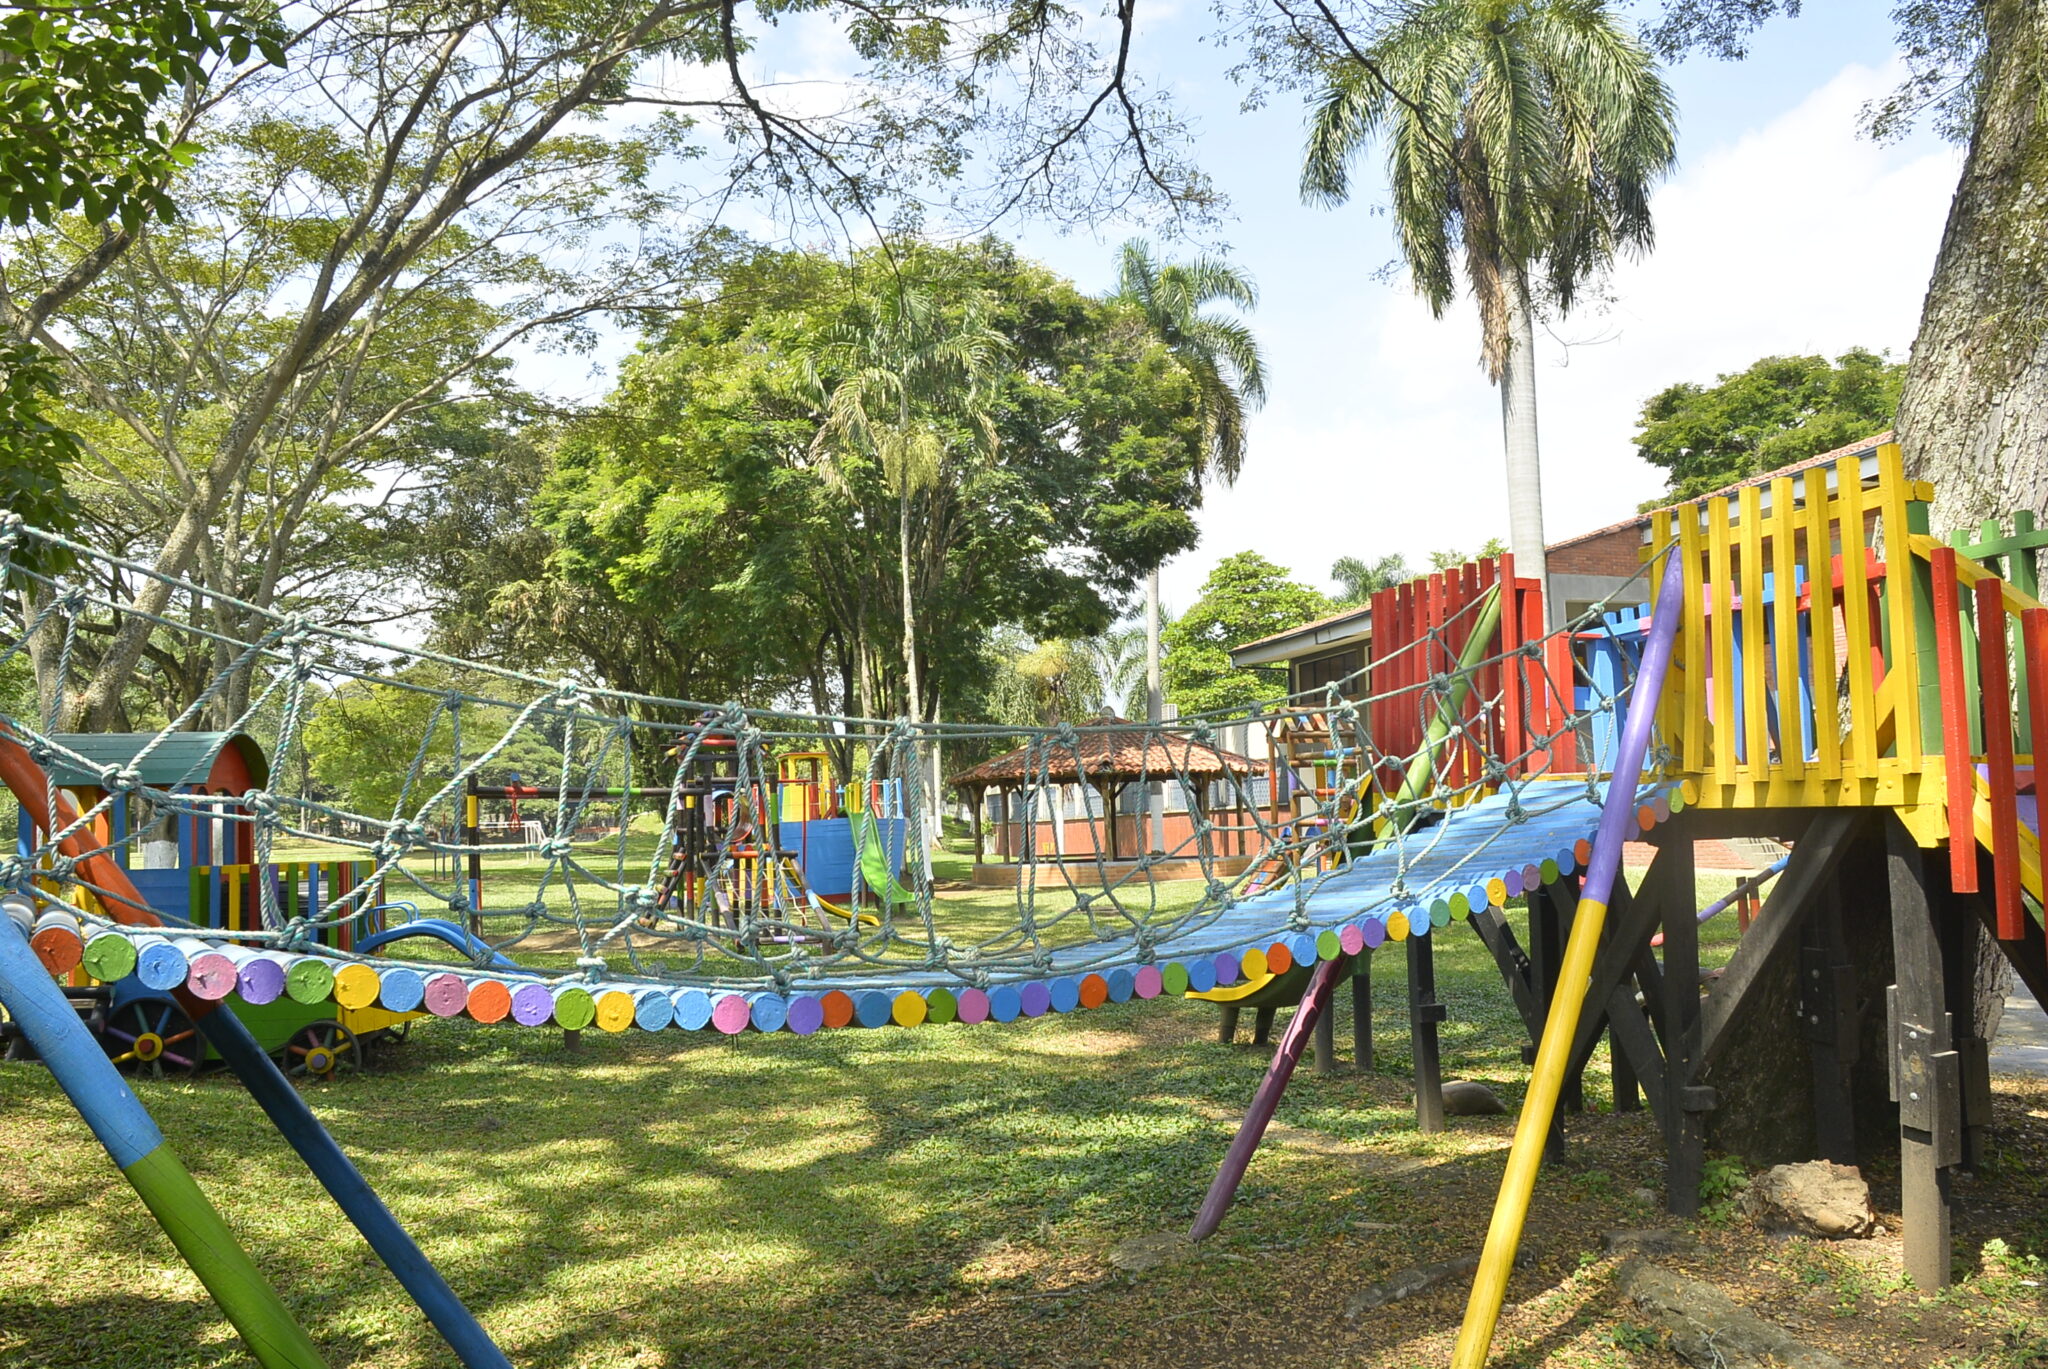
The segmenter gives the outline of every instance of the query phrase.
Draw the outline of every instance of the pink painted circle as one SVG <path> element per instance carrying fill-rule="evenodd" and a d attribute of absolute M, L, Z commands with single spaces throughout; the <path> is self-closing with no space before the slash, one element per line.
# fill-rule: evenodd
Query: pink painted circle
<path fill-rule="evenodd" d="M 712 1017 L 713 1024 L 720 1032 L 730 1035 L 737 1034 L 747 1027 L 751 1019 L 751 1008 L 745 997 L 739 994 L 726 994 L 718 999 L 713 1008 Z"/>
<path fill-rule="evenodd" d="M 957 1009 L 959 1021 L 966 1024 L 978 1024 L 986 1021 L 990 1014 L 991 1007 L 988 993 L 978 988 L 967 988 L 958 995 Z"/>
<path fill-rule="evenodd" d="M 1366 948 L 1365 930 L 1359 923 L 1346 923 L 1339 931 L 1340 947 L 1345 954 L 1356 956 Z"/>
<path fill-rule="evenodd" d="M 1135 978 L 1135 993 L 1139 998 L 1148 1000 L 1161 994 L 1163 990 L 1163 972 L 1155 965 L 1144 965 L 1138 971 Z"/>

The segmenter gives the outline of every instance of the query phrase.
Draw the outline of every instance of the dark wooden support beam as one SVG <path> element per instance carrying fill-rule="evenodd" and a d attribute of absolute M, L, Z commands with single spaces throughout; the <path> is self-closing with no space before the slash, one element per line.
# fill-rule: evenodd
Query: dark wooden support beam
<path fill-rule="evenodd" d="M 1617 878 L 1610 900 L 1609 931 L 1596 957 L 1588 991 L 1588 1003 L 1607 1004 L 1617 987 L 1625 983 L 1637 962 L 1650 958 L 1649 943 L 1664 904 L 1675 900 L 1690 909 L 1695 901 L 1688 874 L 1683 887 L 1673 884 L 1674 874 L 1681 866 L 1690 871 L 1690 838 L 1662 845 L 1644 876 L 1639 893 L 1630 894 L 1624 879 Z M 1598 1039 L 1599 1020 L 1589 1013 L 1581 1021 L 1574 1040 L 1571 1068 L 1582 1070 Z M 1661 1003 L 1654 1008 L 1655 1022 L 1662 1028 L 1663 1008 Z M 1683 850 L 1683 860 L 1666 854 Z"/>
<path fill-rule="evenodd" d="M 1865 815 L 1852 809 L 1826 813 L 1816 820 L 1805 838 L 1797 845 L 1752 928 L 1744 935 L 1717 983 L 1712 987 L 1700 1012 L 1699 1068 L 1705 1069 L 1716 1061 L 1729 1040 L 1729 1029 L 1770 964 L 1797 945 L 1806 919 L 1832 881 L 1844 855 L 1856 838 Z M 1664 971 L 1668 979 L 1672 973 L 1668 931 Z"/>
<path fill-rule="evenodd" d="M 2000 942 L 2021 983 L 2025 985 L 2044 1009 L 2048 1011 L 2048 935 L 2040 922 L 2028 916 L 2022 938 Z M 1972 904 L 1983 926 L 1996 936 L 1995 910 L 1987 900 L 1977 899 Z"/>
<path fill-rule="evenodd" d="M 1259 1047 L 1269 1045 L 1271 1032 L 1277 1008 L 1270 1006 L 1255 1008 L 1252 1044 Z"/>
<path fill-rule="evenodd" d="M 1816 1149 L 1820 1157 L 1844 1165 L 1856 1165 L 1855 1122 L 1851 1073 L 1861 1051 L 1855 966 L 1849 960 L 1842 924 L 1842 907 L 1838 889 L 1831 885 L 1820 890 L 1816 909 L 1806 919 L 1799 952 L 1798 1010 L 1802 1032 L 1809 1044 L 1812 1070 Z"/>
<path fill-rule="evenodd" d="M 1980 906 L 1993 910 L 1990 936 L 1996 944 L 1995 896 L 1949 892 L 1940 899 L 1939 922 L 1942 936 L 1946 986 L 1945 1003 L 1951 1021 L 1951 1046 L 1959 1057 L 1963 1138 L 1961 1167 L 1974 1174 L 1983 1160 L 1992 1114 L 1989 1066 L 1990 1048 L 1978 1010 L 1975 975 L 1979 944 Z M 1998 888 L 1990 854 L 1980 850 L 1979 890 L 1994 891 Z M 2033 920 L 2022 901 L 2022 911 L 2029 926 Z"/>
<path fill-rule="evenodd" d="M 1321 1013 L 1316 1021 L 1313 1036 L 1313 1072 L 1319 1076 L 1335 1075 L 1337 1068 L 1334 1040 L 1334 1005 L 1331 1010 Z"/>
<path fill-rule="evenodd" d="M 1371 980 L 1372 948 L 1366 947 L 1355 959 L 1352 977 L 1353 1039 L 1355 1067 L 1361 1073 L 1368 1073 L 1374 1069 L 1373 1012 L 1373 994 Z"/>
<path fill-rule="evenodd" d="M 1448 1017 L 1445 1007 L 1435 998 L 1434 953 L 1435 932 L 1426 936 L 1410 935 L 1407 939 L 1411 1049 L 1415 1080 L 1418 1129 L 1426 1134 L 1440 1132 L 1444 1125 L 1440 1049 L 1438 1025 Z"/>
<path fill-rule="evenodd" d="M 1237 1003 L 1224 1003 L 1219 1006 L 1219 1044 L 1233 1045 L 1239 1024 L 1240 1008 Z"/>
<path fill-rule="evenodd" d="M 1960 1061 L 1950 1046 L 1949 1014 L 1946 1010 L 1941 930 L 1937 920 L 1938 901 L 1930 896 L 1930 863 L 1900 822 L 1887 822 L 1886 835 L 1896 979 L 1888 995 L 1892 1093 L 1900 1108 L 1901 1184 L 1905 1271 L 1923 1294 L 1948 1286 L 1952 1253 L 1951 1171 L 1961 1158 Z"/>
<path fill-rule="evenodd" d="M 1529 956 L 1523 951 L 1502 909 L 1490 907 L 1472 914 L 1470 924 L 1492 956 L 1527 1032 L 1532 1047 L 1539 1041 L 1544 1025 L 1544 1006 L 1532 981 L 1533 971 Z"/>
<path fill-rule="evenodd" d="M 1659 844 L 1655 862 L 1662 872 L 1657 903 L 1664 939 L 1661 991 L 1665 1024 L 1663 1097 L 1666 1104 L 1659 1114 L 1667 1137 L 1665 1186 L 1667 1211 L 1689 1217 L 1698 1212 L 1700 1183 L 1704 1162 L 1704 1112 L 1712 1106 L 1711 1091 L 1698 1086 L 1701 1003 L 1699 989 L 1698 931 L 1692 830 L 1686 827 Z"/>

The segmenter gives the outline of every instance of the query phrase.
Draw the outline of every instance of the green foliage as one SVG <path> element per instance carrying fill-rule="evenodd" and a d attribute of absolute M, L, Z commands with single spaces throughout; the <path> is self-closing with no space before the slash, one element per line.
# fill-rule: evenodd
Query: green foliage
<path fill-rule="evenodd" d="M 1327 81 L 1314 106 L 1301 181 L 1305 199 L 1340 204 L 1351 194 L 1351 164 L 1369 142 L 1385 140 L 1393 220 L 1417 290 L 1440 316 L 1458 294 L 1458 257 L 1480 308 L 1490 370 L 1500 376 L 1506 355 L 1511 297 L 1538 286 L 1562 310 L 1623 251 L 1645 251 L 1651 242 L 1649 191 L 1675 159 L 1675 119 L 1671 95 L 1648 52 L 1603 3 L 1555 0 L 1511 6 L 1455 0 L 1422 0 L 1397 7 L 1361 63 L 1347 50 L 1326 67 Z"/>
<path fill-rule="evenodd" d="M 907 526 L 924 692 L 959 718 L 989 680 L 988 633 L 1006 623 L 1037 639 L 1084 638 L 1105 629 L 1145 568 L 1193 544 L 1202 435 L 1195 386 L 1164 345 L 1133 326 L 1126 307 L 1093 300 L 995 242 L 943 249 L 903 242 L 844 264 L 816 254 L 766 252 L 726 264 L 718 299 L 679 320 L 632 361 L 607 407 L 565 428 L 534 512 L 556 545 L 543 580 L 507 592 L 536 605 L 589 604 L 602 610 L 605 678 L 625 687 L 682 697 L 766 701 L 799 691 L 821 711 L 896 711 L 908 696 L 902 645 L 902 535 Z M 956 321 L 970 298 L 1004 345 L 975 385 L 994 441 L 973 456 L 972 421 L 935 400 L 923 409 L 942 479 L 901 482 L 870 442 L 819 447 L 848 364 L 840 349 L 818 344 L 873 308 L 869 284 L 899 271 Z"/>
<path fill-rule="evenodd" d="M 1369 562 L 1353 556 L 1340 557 L 1331 567 L 1330 576 L 1338 582 L 1340 591 L 1335 602 L 1344 606 L 1364 604 L 1377 591 L 1400 584 L 1411 578 L 1413 574 L 1404 557 L 1398 554 L 1391 554 Z"/>
<path fill-rule="evenodd" d="M 1427 557 L 1432 572 L 1456 568 L 1470 562 L 1491 559 L 1505 554 L 1509 549 L 1505 541 L 1498 537 L 1491 537 L 1474 552 L 1467 553 L 1454 549 L 1448 549 L 1431 552 Z"/>
<path fill-rule="evenodd" d="M 1248 550 L 1223 559 L 1205 580 L 1200 598 L 1164 634 L 1163 680 L 1166 697 L 1183 715 L 1271 702 L 1286 695 L 1284 672 L 1233 667 L 1229 648 L 1305 623 L 1334 611 L 1332 601 L 1319 592 L 1289 579 L 1289 571 Z"/>
<path fill-rule="evenodd" d="M 1742 372 L 1722 374 L 1711 387 L 1689 382 L 1672 385 L 1644 402 L 1636 437 L 1638 455 L 1669 472 L 1671 497 L 1689 498 L 1871 436 L 1892 425 L 1907 367 L 1863 348 L 1852 348 L 1832 362 L 1821 356 L 1766 356 Z"/>
<path fill-rule="evenodd" d="M 1247 450 L 1246 409 L 1262 406 L 1266 393 L 1263 357 L 1255 339 L 1241 319 L 1204 312 L 1208 305 L 1221 301 L 1247 312 L 1257 307 L 1257 291 L 1248 274 L 1206 256 L 1187 263 L 1156 264 L 1146 241 L 1132 239 L 1119 251 L 1116 301 L 1134 306 L 1156 337 L 1166 345 L 1196 383 L 1199 392 L 1205 468 L 1229 485 L 1237 481 Z"/>
<path fill-rule="evenodd" d="M 55 368 L 44 353 L 30 343 L 0 342 L 0 509 L 19 515 L 27 523 L 50 530 L 69 531 L 75 523 L 76 503 L 65 487 L 64 471 L 77 458 L 78 446 L 74 435 L 49 420 L 45 407 L 60 394 Z M 40 571 L 55 569 L 37 547 L 22 546 L 12 553 L 17 562 Z"/>
<path fill-rule="evenodd" d="M 85 6 L 32 0 L 0 7 L 0 212 L 10 224 L 53 223 L 59 214 L 75 210 L 94 224 L 117 223 L 132 235 L 151 217 L 168 222 L 175 213 L 167 183 L 198 151 L 193 144 L 173 140 L 157 104 L 187 85 L 204 86 L 208 73 L 201 59 L 225 53 L 237 65 L 257 49 L 271 63 L 284 64 L 279 32 L 269 24 L 251 23 L 233 0 L 102 0 Z"/>
<path fill-rule="evenodd" d="M 1707 1158 L 1703 1165 L 1699 1187 L 1702 1219 L 1717 1223 L 1726 1222 L 1733 1214 L 1736 1200 L 1749 1183 L 1748 1172 L 1738 1157 L 1715 1155 Z"/>

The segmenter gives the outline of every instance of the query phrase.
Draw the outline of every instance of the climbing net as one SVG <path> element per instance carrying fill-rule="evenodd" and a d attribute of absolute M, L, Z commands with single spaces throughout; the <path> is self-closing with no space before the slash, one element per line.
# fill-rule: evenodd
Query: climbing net
<path fill-rule="evenodd" d="M 1370 691 L 1363 671 L 1269 706 L 1149 723 L 1062 724 L 1045 727 L 857 718 L 657 697 L 447 656 L 243 603 L 9 517 L 0 523 L 1 669 L 40 688 L 0 721 L 44 772 L 43 823 L 23 819 L 15 853 L 0 862 L 0 884 L 45 902 L 66 901 L 92 930 L 114 926 L 126 896 L 90 873 L 95 855 L 141 868 L 148 832 L 188 819 L 261 872 L 244 926 L 166 917 L 198 938 L 348 961 L 352 946 L 397 920 L 435 917 L 461 930 L 455 960 L 546 983 L 637 984 L 788 994 L 825 985 L 978 988 L 1191 960 L 1429 901 L 1432 890 L 1470 887 L 1494 843 L 1528 817 L 1601 800 L 1602 744 L 1633 683 L 1629 631 L 1600 606 L 1549 637 L 1503 632 L 1500 585 L 1449 598 L 1400 643 L 1382 633 L 1370 679 L 1403 683 Z M 997 824 L 1024 853 L 1070 841 L 1087 855 L 1020 860 L 1014 888 L 956 897 L 937 886 L 927 854 L 943 756 L 1006 745 Z M 95 761 L 64 724 L 83 649 L 139 619 L 160 658 L 202 662 L 123 762 Z M 339 717 L 374 729 L 388 804 L 346 803 L 322 745 Z M 794 846 L 794 821 L 825 811 L 843 817 L 854 854 L 844 897 L 819 897 Z M 1112 862 L 1115 796 L 1163 789 L 1182 799 L 1170 839 Z M 219 750 L 234 733 L 254 736 L 270 754 L 268 781 L 238 796 L 202 792 Z M 367 868 L 351 886 L 299 899 L 275 870 L 341 853 Z M 485 842 L 476 796 L 510 793 L 546 815 Z M 172 739 L 206 725 L 214 743 L 179 776 L 143 778 Z M 1486 800 L 1506 815 L 1476 831 L 1459 816 Z M 791 755 L 824 757 L 810 780 L 791 780 Z M 1381 873 L 1368 885 L 1344 876 L 1369 860 Z"/>

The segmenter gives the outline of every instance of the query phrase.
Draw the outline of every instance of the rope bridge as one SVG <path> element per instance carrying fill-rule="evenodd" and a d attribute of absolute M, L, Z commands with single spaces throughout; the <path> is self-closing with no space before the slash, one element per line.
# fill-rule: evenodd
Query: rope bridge
<path fill-rule="evenodd" d="M 48 967 L 261 1003 L 279 997 L 538 1025 L 814 1032 L 827 1027 L 1010 1020 L 1224 985 L 1434 930 L 1585 865 L 1640 647 L 1641 623 L 1597 610 L 1555 634 L 1540 631 L 1532 584 L 1504 557 L 1376 595 L 1371 675 L 1337 681 L 1263 711 L 1226 711 L 1115 729 L 1143 731 L 1138 791 L 1171 784 L 1188 799 L 1187 835 L 1135 860 L 1034 867 L 1002 907 L 939 895 L 923 852 L 943 755 L 1021 742 L 1026 841 L 1041 810 L 1061 813 L 1064 784 L 1096 790 L 1090 725 L 1031 727 L 853 718 L 655 697 L 484 664 L 260 609 L 10 518 L 0 525 L 0 583 L 12 585 L 0 669 L 33 655 L 44 681 L 71 681 L 81 646 L 140 613 L 165 657 L 211 660 L 201 682 L 124 763 L 94 762 L 61 726 L 65 689 L 48 689 L 41 716 L 5 715 L 0 753 L 26 818 L 0 884 L 28 898 L 33 943 Z M 179 917 L 135 891 L 146 835 L 163 822 L 193 824 L 257 872 L 235 928 Z M 311 782 L 315 710 L 358 708 L 403 701 L 419 734 L 384 739 L 404 761 L 388 811 L 354 811 Z M 792 793 L 839 795 L 858 853 L 844 899 L 820 898 L 783 842 Z M 1307 725 L 1317 727 L 1316 785 L 1276 765 L 1266 781 L 1213 761 L 1234 729 Z M 264 740 L 272 781 L 226 798 L 201 787 L 218 750 L 239 733 Z M 511 842 L 481 841 L 477 794 L 541 796 L 555 807 L 551 833 L 522 825 Z M 353 863 L 354 880 L 301 887 L 275 875 L 312 842 Z M 144 779 L 151 759 L 206 718 L 226 723 L 181 777 Z M 521 856 L 532 877 L 508 898 L 506 870 L 481 879 L 485 857 Z M 1637 796 L 1645 827 L 1682 802 L 1654 781 Z M 832 773 L 793 783 L 785 759 L 821 753 Z M 143 615 L 131 590 L 151 579 L 170 592 L 165 607 Z M 628 820 L 636 798 L 661 814 L 650 847 Z M 1113 815 L 1082 804 L 1094 852 Z M 616 830 L 597 842 L 573 834 L 607 816 Z M 1154 872 L 1169 861 L 1199 877 L 1169 881 Z M 544 764 L 546 783 L 505 780 Z M 166 926 L 130 926 L 152 911 Z"/>

